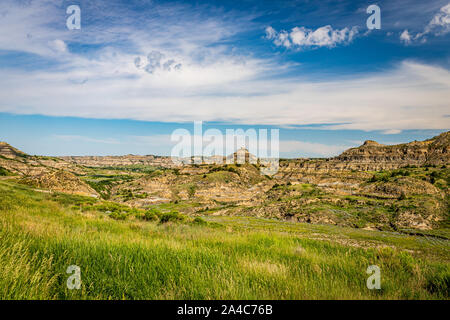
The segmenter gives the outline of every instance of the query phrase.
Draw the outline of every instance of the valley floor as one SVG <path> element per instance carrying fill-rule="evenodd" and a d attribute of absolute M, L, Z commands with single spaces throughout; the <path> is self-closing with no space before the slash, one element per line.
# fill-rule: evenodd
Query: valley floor
<path fill-rule="evenodd" d="M 104 205 L 95 205 L 89 197 L 37 191 L 8 179 L 0 181 L 0 299 L 449 299 L 450 261 L 449 240 L 441 236 L 415 235 L 347 228 L 327 225 L 316 225 L 251 217 L 231 216 L 208 216 L 194 219 L 169 213 L 158 215 L 135 212 L 126 219 L 111 216 Z M 378 265 L 381 273 L 381 290 L 369 290 L 365 284 L 369 276 L 366 272 L 369 265 Z M 79 266 L 81 273 L 81 289 L 69 290 L 66 283 L 70 275 L 65 272 L 70 265 Z"/>

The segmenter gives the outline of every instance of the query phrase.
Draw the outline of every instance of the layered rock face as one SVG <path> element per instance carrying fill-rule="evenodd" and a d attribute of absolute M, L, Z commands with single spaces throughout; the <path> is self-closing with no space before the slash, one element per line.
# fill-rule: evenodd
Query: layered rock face
<path fill-rule="evenodd" d="M 5 157 L 8 158 L 14 158 L 18 156 L 22 156 L 26 154 L 23 152 L 9 145 L 8 143 L 4 142 L 0 142 L 0 155 Z"/>
<path fill-rule="evenodd" d="M 432 139 L 429 146 L 429 150 L 427 160 L 427 164 L 437 165 L 450 163 L 450 131 L 442 134 Z"/>
<path fill-rule="evenodd" d="M 281 161 L 279 171 L 274 177 L 279 179 L 300 180 L 307 174 L 311 177 L 327 173 L 347 171 L 373 171 L 397 169 L 407 166 L 442 165 L 450 163 L 450 132 L 445 132 L 438 136 L 428 140 L 395 145 L 383 145 L 371 140 L 366 141 L 362 146 L 346 150 L 340 155 L 334 158 L 322 159 L 292 159 Z M 119 156 L 71 156 L 55 158 L 48 160 L 38 157 L 29 156 L 6 143 L 0 141 L 0 156 L 6 158 L 3 162 L 4 167 L 20 174 L 31 175 L 40 173 L 50 167 L 58 169 L 68 169 L 73 172 L 77 172 L 77 166 L 98 167 L 114 167 L 134 165 L 144 165 L 171 168 L 178 167 L 187 170 L 192 166 L 174 163 L 170 157 L 148 155 L 144 156 L 133 155 Z M 256 163 L 257 159 L 246 150 L 242 149 L 229 156 L 236 162 L 241 162 L 245 163 L 252 162 Z M 20 159 L 14 163 L 6 161 L 7 159 Z M 217 161 L 204 161 L 211 164 Z"/>
<path fill-rule="evenodd" d="M 293 176 L 302 175 L 305 173 L 323 173 L 337 171 L 370 171 L 389 170 L 401 168 L 407 166 L 442 165 L 450 163 L 450 132 L 445 132 L 438 136 L 425 141 L 416 141 L 408 143 L 396 145 L 383 145 L 371 140 L 366 141 L 362 146 L 346 150 L 340 155 L 334 158 L 317 160 L 303 159 L 295 159 L 284 161 L 280 164 L 280 171 L 276 176 L 281 176 L 289 174 Z"/>
<path fill-rule="evenodd" d="M 409 143 L 394 145 L 383 145 L 373 141 L 367 141 L 361 146 L 357 148 L 352 148 L 344 152 L 339 156 L 334 160 L 350 163 L 350 169 L 369 170 L 390 169 L 394 169 L 408 165 L 421 166 L 428 164 L 440 165 L 448 163 L 450 159 L 450 132 L 446 132 L 436 137 L 425 141 L 416 141 Z"/>
<path fill-rule="evenodd" d="M 65 161 L 76 164 L 91 167 L 105 167 L 109 166 L 114 167 L 120 166 L 139 165 L 158 166 L 168 168 L 180 167 L 189 162 L 196 163 L 220 164 L 231 163 L 237 163 L 241 164 L 248 163 L 257 163 L 258 159 L 245 148 L 242 148 L 227 157 L 222 156 L 200 157 L 193 156 L 195 157 L 181 159 L 177 158 L 174 162 L 170 156 L 161 156 L 147 155 L 143 156 L 137 155 L 113 156 L 64 156 L 59 158 Z"/>
<path fill-rule="evenodd" d="M 139 165 L 158 166 L 171 168 L 176 166 L 173 162 L 170 157 L 162 156 L 147 155 L 143 156 L 135 155 L 127 155 L 123 156 L 64 156 L 59 158 L 65 161 L 76 164 L 91 167 L 105 167 L 109 166 L 114 167 L 120 166 Z"/>
<path fill-rule="evenodd" d="M 362 146 L 346 150 L 340 155 L 334 158 L 318 160 L 306 159 L 291 159 L 280 163 L 280 172 L 284 174 L 290 172 L 302 173 L 306 172 L 310 173 L 314 172 L 321 173 L 332 171 L 352 170 L 361 171 L 372 171 L 396 169 L 407 166 L 442 165 L 450 163 L 450 132 L 445 132 L 438 136 L 425 141 L 417 141 L 396 145 L 383 145 L 371 140 L 366 141 Z M 77 156 L 59 157 L 63 160 L 75 164 L 92 167 L 123 166 L 138 164 L 171 168 L 179 166 L 168 157 L 127 155 L 125 156 Z M 223 159 L 223 163 L 229 158 L 233 158 L 235 163 L 256 163 L 257 158 L 244 149 L 242 149 Z M 204 163 L 213 163 L 217 160 L 213 157 L 209 159 L 204 159 Z"/>

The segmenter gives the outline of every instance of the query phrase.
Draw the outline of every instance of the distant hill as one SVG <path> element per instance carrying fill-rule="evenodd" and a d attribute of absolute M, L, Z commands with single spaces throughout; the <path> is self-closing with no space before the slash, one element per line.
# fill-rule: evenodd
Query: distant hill
<path fill-rule="evenodd" d="M 393 145 L 383 145 L 371 140 L 366 141 L 362 146 L 355 148 L 348 149 L 334 159 L 344 162 L 358 163 L 367 165 L 373 164 L 377 166 L 381 163 L 386 165 L 391 168 L 408 165 L 422 166 L 423 165 L 441 165 L 449 163 L 450 159 L 450 132 L 445 132 L 435 137 L 424 141 L 415 141 L 408 143 Z"/>
<path fill-rule="evenodd" d="M 288 171 L 293 170 L 307 171 L 316 170 L 324 171 L 333 170 L 349 170 L 370 171 L 388 169 L 394 169 L 409 166 L 442 165 L 450 163 L 450 132 L 448 131 L 425 141 L 416 141 L 395 145 L 384 145 L 372 140 L 365 141 L 363 145 L 345 151 L 337 157 L 320 160 L 306 159 L 287 159 L 281 162 L 281 170 L 287 166 Z M 70 156 L 54 158 L 60 161 L 59 168 L 69 165 L 73 166 L 79 165 L 93 167 L 119 166 L 136 165 L 157 166 L 171 168 L 178 166 L 167 156 L 158 157 L 151 155 L 142 156 L 136 155 L 112 156 L 94 156 Z M 219 159 L 224 161 L 232 159 L 236 162 L 248 163 L 246 162 L 256 163 L 257 158 L 245 149 L 241 149 L 226 157 L 216 156 L 203 159 L 205 163 L 212 163 Z M 11 159 L 28 156 L 24 153 L 5 142 L 0 142 L 0 156 Z M 41 159 L 46 157 L 36 157 Z"/>

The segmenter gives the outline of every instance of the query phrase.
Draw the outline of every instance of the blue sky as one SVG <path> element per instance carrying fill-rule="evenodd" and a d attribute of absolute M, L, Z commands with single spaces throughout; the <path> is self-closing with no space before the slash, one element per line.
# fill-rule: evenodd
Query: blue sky
<path fill-rule="evenodd" d="M 450 1 L 194 1 L 92 1 L 4 0 L 0 9 L 0 138 L 32 154 L 66 155 L 71 154 L 169 154 L 172 145 L 168 136 L 177 128 L 192 128 L 192 121 L 205 121 L 205 128 L 280 128 L 280 155 L 284 157 L 313 157 L 332 156 L 367 139 L 374 139 L 383 143 L 397 143 L 428 138 L 450 128 Z M 368 30 L 366 7 L 375 3 L 381 8 L 381 30 Z M 81 8 L 81 30 L 68 30 L 66 8 L 74 3 Z"/>

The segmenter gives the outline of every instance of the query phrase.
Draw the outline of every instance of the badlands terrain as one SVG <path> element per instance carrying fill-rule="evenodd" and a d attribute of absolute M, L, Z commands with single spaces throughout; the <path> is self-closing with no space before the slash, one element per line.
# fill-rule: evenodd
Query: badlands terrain
<path fill-rule="evenodd" d="M 431 139 L 396 145 L 381 145 L 374 141 L 366 141 L 362 146 L 350 149 L 335 158 L 319 159 L 280 159 L 279 171 L 272 176 L 260 174 L 261 164 L 243 148 L 229 157 L 247 159 L 241 164 L 209 164 L 206 158 L 203 164 L 175 165 L 169 157 L 128 155 L 124 156 L 54 157 L 29 155 L 4 142 L 0 143 L 0 299 L 448 299 L 450 289 L 450 209 L 450 132 L 445 132 Z M 80 266 L 82 283 L 80 290 L 69 290 L 66 285 L 68 265 Z M 381 290 L 372 290 L 367 287 L 367 269 L 372 264 L 381 269 Z"/>
<path fill-rule="evenodd" d="M 319 159 L 281 159 L 279 171 L 272 176 L 261 175 L 259 162 L 252 164 L 248 161 L 251 156 L 245 149 L 238 150 L 234 157 L 243 156 L 244 164 L 225 164 L 175 165 L 169 157 L 128 155 L 124 156 L 45 157 L 28 155 L 5 143 L 0 143 L 0 174 L 11 177 L 19 183 L 44 190 L 84 195 L 134 208 L 155 209 L 165 208 L 193 216 L 252 216 L 318 224 L 329 224 L 377 230 L 438 230 L 449 226 L 449 211 L 450 133 L 446 132 L 427 141 L 418 141 L 397 145 L 381 145 L 374 141 L 366 141 L 362 146 L 350 149 L 335 158 Z"/>

